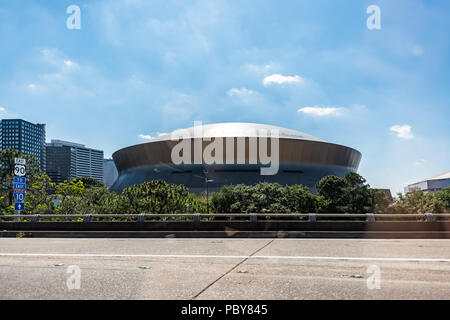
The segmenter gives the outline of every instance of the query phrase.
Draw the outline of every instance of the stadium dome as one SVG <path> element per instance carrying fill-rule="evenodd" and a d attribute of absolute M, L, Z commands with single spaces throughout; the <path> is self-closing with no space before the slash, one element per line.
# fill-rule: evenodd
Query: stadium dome
<path fill-rule="evenodd" d="M 279 138 L 290 139 L 306 140 L 324 142 L 323 140 L 307 134 L 294 130 L 276 126 L 252 123 L 245 123 L 233 122 L 231 123 L 222 123 L 202 125 L 202 130 L 195 131 L 195 127 L 189 127 L 191 128 L 177 130 L 169 134 L 163 134 L 156 138 L 149 140 L 149 142 L 153 142 L 166 140 L 170 140 L 172 135 L 187 136 L 197 138 L 233 137 L 258 137 L 265 136 L 264 133 L 266 132 L 270 133 L 271 130 L 279 130 Z"/>
<path fill-rule="evenodd" d="M 117 151 L 112 155 L 120 176 L 110 189 L 119 192 L 132 185 L 159 179 L 172 183 L 186 185 L 190 191 L 196 193 L 205 192 L 206 183 L 210 191 L 217 191 L 224 185 L 246 184 L 251 185 L 261 182 L 277 182 L 283 185 L 301 184 L 308 187 L 314 193 L 316 183 L 323 177 L 329 175 L 343 176 L 347 173 L 357 171 L 361 158 L 361 153 L 354 149 L 341 145 L 330 143 L 310 135 L 294 130 L 275 126 L 252 123 L 219 123 L 198 126 L 177 130 L 168 134 L 163 134 L 145 143 L 132 146 Z"/>

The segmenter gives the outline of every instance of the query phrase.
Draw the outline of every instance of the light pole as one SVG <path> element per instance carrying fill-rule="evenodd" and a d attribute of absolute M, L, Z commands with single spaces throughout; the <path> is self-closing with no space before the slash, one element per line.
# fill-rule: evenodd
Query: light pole
<path fill-rule="evenodd" d="M 207 213 L 209 213 L 210 212 L 209 207 L 209 196 L 208 183 L 210 182 L 214 182 L 214 180 L 210 180 L 208 177 L 208 170 L 206 169 L 204 169 L 205 179 L 206 196 L 207 208 Z"/>

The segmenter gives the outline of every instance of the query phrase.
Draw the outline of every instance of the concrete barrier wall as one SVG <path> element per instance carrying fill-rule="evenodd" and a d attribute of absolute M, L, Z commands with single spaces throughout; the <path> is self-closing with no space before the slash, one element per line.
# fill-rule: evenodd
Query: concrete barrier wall
<path fill-rule="evenodd" d="M 240 221 L 208 221 L 196 222 L 174 221 L 166 221 L 162 222 L 90 222 L 86 223 L 82 222 L 0 222 L 0 231 L 105 231 L 206 231 L 222 231 L 226 230 L 247 231 L 310 231 L 353 232 L 450 232 L 450 222 L 445 221 L 441 222 L 437 221 L 433 222 L 366 222 L 358 221 L 336 222 L 315 222 L 293 221 L 260 221 L 256 222 Z"/>

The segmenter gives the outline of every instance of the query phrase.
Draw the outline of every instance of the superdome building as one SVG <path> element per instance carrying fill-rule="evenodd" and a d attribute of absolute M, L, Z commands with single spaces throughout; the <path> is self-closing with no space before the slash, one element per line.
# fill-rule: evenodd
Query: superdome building
<path fill-rule="evenodd" d="M 218 191 L 222 186 L 241 184 L 252 185 L 262 182 L 275 182 L 285 185 L 301 184 L 308 187 L 314 193 L 316 183 L 323 177 L 329 175 L 343 176 L 349 172 L 356 172 L 361 159 L 361 153 L 355 149 L 327 142 L 299 131 L 268 125 L 249 123 L 220 123 L 196 126 L 166 134 L 142 144 L 132 146 L 116 151 L 112 156 L 120 175 L 110 189 L 119 192 L 130 186 L 148 181 L 161 179 L 169 183 L 182 184 L 188 187 L 191 192 L 200 193 L 206 191 L 206 187 L 211 191 Z"/>

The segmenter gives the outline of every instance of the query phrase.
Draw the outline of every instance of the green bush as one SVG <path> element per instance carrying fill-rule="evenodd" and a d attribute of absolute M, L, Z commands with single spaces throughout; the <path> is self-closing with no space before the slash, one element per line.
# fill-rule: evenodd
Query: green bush
<path fill-rule="evenodd" d="M 288 186 L 282 186 L 277 183 L 261 183 L 254 186 L 241 185 L 229 186 L 224 186 L 220 191 L 212 195 L 211 204 L 214 212 L 219 213 L 299 213 L 322 212 L 328 203 L 323 197 L 314 195 L 310 193 L 308 188 L 300 185 Z"/>
<path fill-rule="evenodd" d="M 399 194 L 398 197 L 392 206 L 387 210 L 391 213 L 398 214 L 412 214 L 416 213 L 420 214 L 429 213 L 441 213 L 443 209 L 440 204 L 436 196 L 430 193 L 426 194 L 421 191 L 413 191 L 405 195 Z"/>
<path fill-rule="evenodd" d="M 185 213 L 206 212 L 206 206 L 196 197 L 188 192 L 188 188 L 182 185 L 169 184 L 161 180 L 155 180 L 126 188 L 119 197 L 119 208 L 125 213 L 135 214 L 148 213 L 162 214 L 175 213 Z"/>
<path fill-rule="evenodd" d="M 437 192 L 435 196 L 436 196 L 439 205 L 444 211 L 449 212 L 450 212 L 450 187 L 447 187 Z"/>
<path fill-rule="evenodd" d="M 343 178 L 332 176 L 327 176 L 323 178 L 317 183 L 316 188 L 318 194 L 328 200 L 329 204 L 325 211 L 332 213 L 367 213 L 373 210 L 373 197 L 368 185 L 365 184 L 366 180 L 361 176 L 356 173 L 350 172 Z"/>

